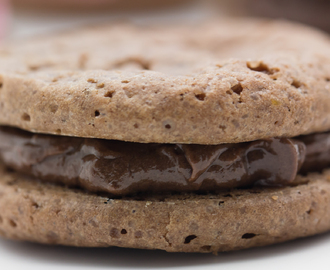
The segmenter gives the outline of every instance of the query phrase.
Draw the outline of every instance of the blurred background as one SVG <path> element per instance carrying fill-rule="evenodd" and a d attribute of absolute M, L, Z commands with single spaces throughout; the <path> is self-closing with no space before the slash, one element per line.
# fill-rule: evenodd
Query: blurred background
<path fill-rule="evenodd" d="M 185 21 L 197 21 L 216 16 L 218 17 L 235 16 L 256 16 L 276 18 L 284 18 L 309 24 L 330 32 L 330 0 L 10 0 L 0 0 L 0 38 L 2 41 L 6 39 L 14 39 L 37 34 L 47 33 L 54 30 L 59 30 L 84 24 L 99 23 L 111 21 L 129 21 L 144 22 L 152 24 L 156 22 L 173 23 Z"/>

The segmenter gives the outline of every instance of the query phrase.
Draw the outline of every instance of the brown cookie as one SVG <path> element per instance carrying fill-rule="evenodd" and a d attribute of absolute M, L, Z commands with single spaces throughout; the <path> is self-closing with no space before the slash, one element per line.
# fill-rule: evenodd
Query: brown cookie
<path fill-rule="evenodd" d="M 324 131 L 330 129 L 330 42 L 329 37 L 318 31 L 288 22 L 246 19 L 209 22 L 199 25 L 145 27 L 141 26 L 117 25 L 88 28 L 12 44 L 2 48 L 0 52 L 1 60 L 0 64 L 1 86 L 0 123 L 14 125 L 31 131 L 85 137 L 92 137 L 140 142 L 214 144 L 247 141 L 277 136 L 291 137 L 305 133 Z"/>
<path fill-rule="evenodd" d="M 110 199 L 109 197 L 91 194 L 78 190 L 42 183 L 15 173 L 8 172 L 1 168 L 0 187 L 0 234 L 6 238 L 52 244 L 97 247 L 114 246 L 165 250 L 171 252 L 213 252 L 233 250 L 276 243 L 324 232 L 330 229 L 330 211 L 328 202 L 330 198 L 330 172 L 314 174 L 298 180 L 302 183 L 294 187 L 271 189 L 251 189 L 220 193 L 216 195 L 200 195 L 186 194 L 166 196 L 129 197 L 118 199 Z"/>
<path fill-rule="evenodd" d="M 74 158 L 66 168 L 59 166 L 74 149 L 42 139 L 39 146 L 35 134 L 13 139 L 14 147 L 1 146 L 3 160 L 18 171 L 32 174 L 33 178 L 0 167 L 0 235 L 9 238 L 43 243 L 79 246 L 112 246 L 166 250 L 174 252 L 215 252 L 239 249 L 276 243 L 323 232 L 330 229 L 329 199 L 330 189 L 330 172 L 295 177 L 306 157 L 316 156 L 312 163 L 328 164 L 323 155 L 328 143 L 320 143 L 306 139 L 300 141 L 292 136 L 330 130 L 330 41 L 328 36 L 307 27 L 280 21 L 237 19 L 208 22 L 200 25 L 144 26 L 119 25 L 92 27 L 7 45 L 0 50 L 0 124 L 14 126 L 34 132 L 138 142 L 195 144 L 168 151 L 159 149 L 166 172 L 179 171 L 185 166 L 186 183 L 196 181 L 220 156 L 220 148 L 205 145 L 259 140 L 256 144 L 267 145 L 243 156 L 237 145 L 223 159 L 225 165 L 214 164 L 211 170 L 225 168 L 235 176 L 239 167 L 250 175 L 253 162 L 271 156 L 270 160 L 254 172 L 263 179 L 255 179 L 265 185 L 269 173 L 275 180 L 269 184 L 282 185 L 284 181 L 288 187 L 274 188 L 264 187 L 248 189 L 244 185 L 235 190 L 203 194 L 189 193 L 113 197 L 48 183 L 59 168 L 65 176 L 69 170 L 88 172 L 86 180 L 94 186 L 99 167 L 91 167 L 99 161 L 123 158 L 118 147 L 101 154 L 105 145 L 98 139 L 94 148 L 78 143 L 76 148 L 82 151 L 81 160 L 89 162 L 89 167 L 80 166 Z M 140 157 L 128 151 L 128 161 L 122 166 L 133 178 L 147 167 Z M 283 148 L 280 143 L 290 146 L 292 159 L 273 173 L 266 169 L 271 164 L 279 164 L 276 159 Z M 117 189 L 122 183 L 118 177 L 107 182 L 108 178 L 102 176 L 103 182 Z M 216 179 L 210 178 L 199 185 L 214 191 L 212 183 L 222 179 L 222 175 Z M 142 177 L 136 187 L 158 180 L 157 176 L 149 179 Z M 45 160 L 51 165 L 37 172 L 34 166 Z M 130 154 L 143 165 L 134 167 L 130 166 Z M 290 172 L 288 179 L 277 179 L 277 172 Z M 183 164 L 171 165 L 180 154 Z M 53 157 L 63 153 L 63 159 L 55 163 Z M 158 173 L 156 164 L 148 166 Z M 131 188 L 133 195 L 141 190 Z M 17 155 L 27 158 L 27 163 Z M 326 138 L 329 134 L 319 135 Z"/>

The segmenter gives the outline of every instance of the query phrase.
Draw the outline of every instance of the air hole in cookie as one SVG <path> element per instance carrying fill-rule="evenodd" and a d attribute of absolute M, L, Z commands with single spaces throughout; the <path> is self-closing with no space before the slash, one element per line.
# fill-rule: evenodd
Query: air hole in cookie
<path fill-rule="evenodd" d="M 92 83 L 97 83 L 97 81 L 95 79 L 91 78 L 90 77 L 87 81 L 87 82 Z"/>
<path fill-rule="evenodd" d="M 220 206 L 220 205 L 224 204 L 224 201 L 219 201 L 218 205 Z"/>
<path fill-rule="evenodd" d="M 105 84 L 103 83 L 99 83 L 98 85 L 97 83 L 97 88 L 104 88 Z"/>
<path fill-rule="evenodd" d="M 40 206 L 35 202 L 34 201 L 31 205 L 33 208 L 38 209 Z"/>
<path fill-rule="evenodd" d="M 206 94 L 205 93 L 201 93 L 199 94 L 195 94 L 195 96 L 198 100 L 203 101 L 205 100 Z"/>
<path fill-rule="evenodd" d="M 231 90 L 228 90 L 227 89 L 226 94 L 231 95 L 232 95 L 232 91 Z"/>
<path fill-rule="evenodd" d="M 309 215 L 314 211 L 312 209 L 309 209 L 309 210 L 305 212 Z"/>
<path fill-rule="evenodd" d="M 125 80 L 124 80 L 120 82 L 126 84 L 130 82 L 131 81 Z"/>
<path fill-rule="evenodd" d="M 140 127 L 139 126 L 136 122 L 134 125 L 134 129 L 135 127 L 136 129 Z"/>
<path fill-rule="evenodd" d="M 274 69 L 269 69 L 269 67 L 267 65 L 260 61 L 254 61 L 250 62 L 247 62 L 247 67 L 251 70 L 264 73 L 270 75 L 274 74 L 274 73 L 279 71 L 280 70 L 276 68 Z"/>
<path fill-rule="evenodd" d="M 330 82 L 330 78 L 326 78 L 326 80 L 325 78 L 326 82 Z M 0 83 L 1 86 L 0 87 L 2 86 L 2 83 Z"/>
<path fill-rule="evenodd" d="M 132 66 L 136 68 L 137 67 L 138 67 L 145 70 L 150 70 L 151 68 L 151 64 L 148 60 L 140 58 L 141 57 L 128 57 L 130 58 L 125 58 L 121 60 L 120 60 L 116 63 L 113 66 L 114 69 L 123 69 L 123 68 Z"/>
<path fill-rule="evenodd" d="M 242 234 L 242 239 L 250 239 L 255 237 L 257 235 L 253 233 L 247 233 L 243 235 Z"/>
<path fill-rule="evenodd" d="M 239 83 L 235 85 L 231 88 L 233 92 L 237 94 L 238 95 L 240 95 L 243 90 L 243 88 L 240 83 Z"/>
<path fill-rule="evenodd" d="M 51 112 L 53 113 L 57 113 L 56 112 L 58 109 L 58 105 L 55 104 L 51 104 L 49 107 Z"/>
<path fill-rule="evenodd" d="M 278 125 L 279 122 L 277 120 L 274 124 L 274 125 Z"/>
<path fill-rule="evenodd" d="M 201 249 L 201 251 L 210 251 L 211 250 L 211 246 L 207 245 L 206 246 L 202 246 Z"/>
<path fill-rule="evenodd" d="M 198 237 L 195 235 L 190 235 L 186 237 L 184 243 L 184 244 L 188 244 L 194 239 Z"/>
<path fill-rule="evenodd" d="M 171 129 L 171 125 L 170 124 L 166 124 L 165 127 L 167 129 Z"/>
<path fill-rule="evenodd" d="M 24 113 L 21 118 L 22 118 L 23 121 L 30 121 L 31 119 L 29 114 L 25 113 Z"/>
<path fill-rule="evenodd" d="M 96 117 L 100 116 L 100 113 L 97 109 L 94 114 L 95 114 L 95 118 Z"/>
<path fill-rule="evenodd" d="M 114 91 L 109 91 L 105 93 L 104 97 L 111 98 L 113 97 Z"/>
<path fill-rule="evenodd" d="M 302 85 L 299 81 L 295 80 L 294 79 L 291 85 L 295 87 L 296 88 L 300 88 Z"/>
<path fill-rule="evenodd" d="M 10 226 L 14 228 L 18 226 L 17 225 L 16 222 L 11 219 L 9 221 Z"/>
<path fill-rule="evenodd" d="M 233 195 L 229 194 L 227 194 L 222 197 L 233 197 Z"/>
<path fill-rule="evenodd" d="M 121 232 L 121 234 L 127 234 L 127 233 L 126 229 L 122 229 Z"/>
<path fill-rule="evenodd" d="M 54 132 L 57 134 L 61 134 L 61 129 L 58 129 Z"/>

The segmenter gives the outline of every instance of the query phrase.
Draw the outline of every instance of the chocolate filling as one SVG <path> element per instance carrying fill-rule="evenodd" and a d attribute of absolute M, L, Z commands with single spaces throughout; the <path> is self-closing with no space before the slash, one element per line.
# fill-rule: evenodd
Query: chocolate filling
<path fill-rule="evenodd" d="M 318 171 L 330 165 L 330 133 L 317 134 L 298 137 L 294 139 L 276 138 L 244 143 L 215 145 L 153 144 L 145 144 L 117 141 L 36 134 L 9 127 L 0 127 L 0 157 L 7 166 L 19 172 L 34 176 L 42 180 L 74 186 L 78 186 L 93 192 L 107 192 L 112 194 L 121 195 L 133 194 L 139 192 L 160 192 L 173 191 L 177 192 L 196 191 L 211 191 L 256 185 L 269 186 L 282 186 L 291 184 L 299 171 L 305 173 L 312 171 Z"/>

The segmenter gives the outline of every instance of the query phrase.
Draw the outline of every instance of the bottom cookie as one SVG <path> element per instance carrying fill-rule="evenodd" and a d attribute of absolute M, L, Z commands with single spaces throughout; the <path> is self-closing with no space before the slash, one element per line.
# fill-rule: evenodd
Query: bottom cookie
<path fill-rule="evenodd" d="M 326 171 L 322 174 L 312 174 L 306 177 L 299 177 L 300 186 L 271 189 L 249 189 L 205 195 L 190 194 L 131 197 L 112 199 L 105 196 L 92 194 L 79 190 L 43 183 L 13 172 L 6 171 L 2 166 L 0 172 L 0 235 L 6 238 L 50 244 L 91 247 L 101 247 L 114 246 L 147 249 L 159 249 L 171 252 L 217 252 L 241 249 L 277 243 L 321 233 L 330 230 L 330 171 Z"/>

